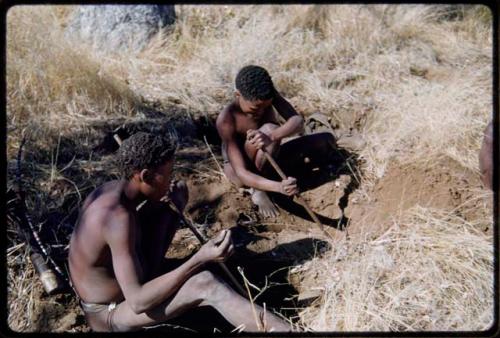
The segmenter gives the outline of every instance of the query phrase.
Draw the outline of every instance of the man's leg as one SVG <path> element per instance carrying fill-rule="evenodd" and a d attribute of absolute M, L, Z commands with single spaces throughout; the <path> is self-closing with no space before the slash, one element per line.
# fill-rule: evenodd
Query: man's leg
<path fill-rule="evenodd" d="M 228 180 L 232 183 L 238 188 L 242 188 L 244 186 L 243 184 L 236 174 L 233 168 L 229 162 L 225 162 L 223 167 L 224 173 Z"/>
<path fill-rule="evenodd" d="M 247 155 L 252 161 L 258 171 L 262 171 L 263 167 L 267 160 L 262 149 L 258 149 L 252 146 L 247 140 L 244 145 L 245 151 Z M 271 156 L 275 157 L 279 151 L 280 145 L 280 141 L 276 141 L 269 144 L 266 148 L 266 150 Z M 259 131 L 269 136 L 273 130 L 277 129 L 278 125 L 271 123 L 266 123 L 259 128 Z"/>
<path fill-rule="evenodd" d="M 277 158 L 278 163 L 284 168 L 286 173 L 292 176 L 295 174 L 295 170 L 302 171 L 300 170 L 306 167 L 311 167 L 320 166 L 330 162 L 332 156 L 338 149 L 335 143 L 335 139 L 331 133 L 316 133 L 293 139 L 281 145 L 279 155 Z"/>
<path fill-rule="evenodd" d="M 266 192 L 257 189 L 253 189 L 252 196 L 252 202 L 258 206 L 260 213 L 267 217 L 276 217 L 279 213 L 278 209 L 272 202 Z M 266 157 L 263 151 L 254 147 L 247 140 L 244 145 L 245 151 L 247 155 L 251 160 L 257 170 L 262 174 L 266 176 L 267 173 L 262 171 L 267 161 Z M 273 142 L 266 147 L 266 151 L 272 156 L 275 157 L 279 151 L 280 142 Z M 278 128 L 278 125 L 271 123 L 266 123 L 258 130 L 269 136 L 274 129 Z"/>
<path fill-rule="evenodd" d="M 252 307 L 249 301 L 241 296 L 233 290 L 224 282 L 210 272 L 205 270 L 193 276 L 186 281 L 172 298 L 153 309 L 144 313 L 138 314 L 134 313 L 126 301 L 119 304 L 113 317 L 113 326 L 119 331 L 130 331 L 139 329 L 145 326 L 150 326 L 159 324 L 171 318 L 178 316 L 187 310 L 193 308 L 200 306 L 212 306 L 234 326 L 244 325 L 244 331 L 258 331 L 258 327 L 253 315 Z M 290 325 L 272 313 L 267 312 L 264 314 L 267 325 L 267 331 L 291 331 Z M 262 307 L 255 305 L 257 316 L 264 312 Z"/>

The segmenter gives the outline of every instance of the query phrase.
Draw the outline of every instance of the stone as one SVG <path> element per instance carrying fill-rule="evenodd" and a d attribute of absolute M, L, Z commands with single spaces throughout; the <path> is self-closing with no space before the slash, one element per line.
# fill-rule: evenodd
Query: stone
<path fill-rule="evenodd" d="M 138 52 L 142 50 L 156 33 L 161 29 L 173 24 L 175 21 L 175 12 L 174 5 L 80 5 L 72 15 L 68 23 L 65 34 L 67 38 L 72 40 L 77 43 L 84 43 L 90 45 L 94 50 L 104 52 L 121 52 L 125 51 L 134 52 Z"/>

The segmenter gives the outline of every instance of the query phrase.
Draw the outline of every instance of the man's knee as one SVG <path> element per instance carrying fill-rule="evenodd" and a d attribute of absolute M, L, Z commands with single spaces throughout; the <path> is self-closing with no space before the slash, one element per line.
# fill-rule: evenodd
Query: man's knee
<path fill-rule="evenodd" d="M 206 300 L 212 297 L 218 288 L 222 283 L 213 273 L 207 270 L 204 270 L 194 275 L 190 278 L 188 280 L 185 284 L 187 286 L 195 292 L 201 296 L 201 300 Z"/>
<path fill-rule="evenodd" d="M 273 123 L 264 123 L 258 130 L 268 135 L 274 130 L 278 128 L 278 125 Z"/>

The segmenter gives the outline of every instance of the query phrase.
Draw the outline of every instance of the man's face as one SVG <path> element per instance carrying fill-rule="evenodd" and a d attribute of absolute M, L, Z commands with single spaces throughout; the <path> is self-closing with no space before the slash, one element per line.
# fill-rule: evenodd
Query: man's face
<path fill-rule="evenodd" d="M 148 188 L 147 195 L 149 199 L 155 200 L 159 200 L 166 195 L 169 190 L 173 170 L 173 166 L 174 162 L 173 159 L 168 161 L 154 170 L 150 170 L 150 176 L 148 179 Z"/>
<path fill-rule="evenodd" d="M 237 93 L 237 97 L 239 98 L 239 102 L 242 112 L 253 117 L 253 118 L 257 119 L 261 118 L 268 107 L 272 105 L 272 99 L 262 100 L 248 100 L 244 98 L 241 94 Z"/>

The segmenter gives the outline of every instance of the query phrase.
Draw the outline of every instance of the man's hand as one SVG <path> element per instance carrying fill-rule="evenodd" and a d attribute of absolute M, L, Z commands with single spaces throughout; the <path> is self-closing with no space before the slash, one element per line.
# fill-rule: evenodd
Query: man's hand
<path fill-rule="evenodd" d="M 292 196 L 298 193 L 297 181 L 296 179 L 292 177 L 288 177 L 288 178 L 281 181 L 280 192 L 285 195 L 290 196 Z"/>
<path fill-rule="evenodd" d="M 182 180 L 178 181 L 174 180 L 173 179 L 170 185 L 169 198 L 173 203 L 174 203 L 178 210 L 182 213 L 188 201 L 189 195 L 188 189 L 186 183 Z"/>
<path fill-rule="evenodd" d="M 251 145 L 258 149 L 266 148 L 272 141 L 269 136 L 262 132 L 258 130 L 255 130 L 251 129 L 247 131 L 247 139 Z"/>
<path fill-rule="evenodd" d="M 218 235 L 207 242 L 201 248 L 196 254 L 200 260 L 204 263 L 213 262 L 223 262 L 232 254 L 234 250 L 234 246 L 231 239 L 231 230 L 222 230 Z"/>

